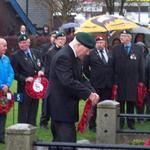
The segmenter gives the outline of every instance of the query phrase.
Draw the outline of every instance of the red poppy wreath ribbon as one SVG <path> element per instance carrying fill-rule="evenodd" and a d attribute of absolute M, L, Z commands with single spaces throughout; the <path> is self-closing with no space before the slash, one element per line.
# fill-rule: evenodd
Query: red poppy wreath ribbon
<path fill-rule="evenodd" d="M 9 91 L 5 94 L 4 92 L 0 90 L 0 114 L 7 114 L 13 106 L 14 104 L 14 97 L 12 93 L 10 92 L 12 91 Z"/>
<path fill-rule="evenodd" d="M 88 99 L 85 104 L 83 112 L 80 120 L 78 124 L 78 127 L 77 128 L 80 133 L 84 133 L 89 124 L 89 122 L 91 118 L 93 115 L 93 109 L 94 105 L 93 107 L 92 104 L 91 100 Z"/>
<path fill-rule="evenodd" d="M 44 76 L 39 77 L 37 76 L 32 77 L 35 79 L 31 82 L 26 82 L 25 88 L 27 95 L 33 98 L 34 99 L 40 99 L 45 97 L 43 96 L 45 96 L 48 85 L 48 81 L 46 77 Z"/>

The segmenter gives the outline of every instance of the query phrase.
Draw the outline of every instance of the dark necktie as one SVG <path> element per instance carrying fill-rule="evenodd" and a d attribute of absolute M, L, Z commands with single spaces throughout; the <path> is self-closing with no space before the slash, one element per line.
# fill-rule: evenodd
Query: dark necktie
<path fill-rule="evenodd" d="M 29 58 L 32 62 L 32 60 L 31 56 L 29 52 L 26 53 L 27 58 Z"/>
<path fill-rule="evenodd" d="M 30 61 L 34 66 L 34 62 L 32 58 L 32 57 L 28 51 L 26 54 L 26 55 L 28 59 L 29 61 L 30 59 Z"/>
<path fill-rule="evenodd" d="M 129 53 L 129 49 L 128 51 L 129 47 L 130 46 L 124 46 L 125 51 L 126 49 L 127 55 Z"/>
<path fill-rule="evenodd" d="M 103 53 L 104 53 L 103 50 L 100 50 L 101 56 L 101 58 L 104 64 L 106 64 L 106 60 Z"/>

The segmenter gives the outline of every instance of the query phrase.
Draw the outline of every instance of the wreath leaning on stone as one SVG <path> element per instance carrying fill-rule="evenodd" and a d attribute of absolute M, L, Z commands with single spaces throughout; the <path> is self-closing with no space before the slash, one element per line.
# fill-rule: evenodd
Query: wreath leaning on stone
<path fill-rule="evenodd" d="M 0 91 L 0 114 L 7 114 L 13 106 L 14 104 L 14 97 L 12 93 L 10 92 L 12 91 L 8 91 L 6 94 L 2 91 Z"/>

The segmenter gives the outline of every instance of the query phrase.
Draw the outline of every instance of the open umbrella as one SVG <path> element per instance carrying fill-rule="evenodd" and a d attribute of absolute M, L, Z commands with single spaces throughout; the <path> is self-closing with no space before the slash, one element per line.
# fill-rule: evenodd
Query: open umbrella
<path fill-rule="evenodd" d="M 139 33 L 140 33 L 148 35 L 150 35 L 150 29 L 147 28 L 142 26 L 139 26 L 135 28 L 130 31 L 132 33 L 136 33 L 134 34 Z"/>
<path fill-rule="evenodd" d="M 79 27 L 79 24 L 74 22 L 68 22 L 70 23 L 66 23 L 61 26 L 61 29 L 76 28 Z"/>
<path fill-rule="evenodd" d="M 116 17 L 118 16 L 110 15 L 98 15 L 100 16 L 96 16 L 91 18 L 87 20 L 82 24 L 81 25 L 77 30 L 76 32 L 106 32 L 114 30 L 118 30 L 131 29 L 137 27 L 137 24 L 124 17 L 120 16 Z"/>

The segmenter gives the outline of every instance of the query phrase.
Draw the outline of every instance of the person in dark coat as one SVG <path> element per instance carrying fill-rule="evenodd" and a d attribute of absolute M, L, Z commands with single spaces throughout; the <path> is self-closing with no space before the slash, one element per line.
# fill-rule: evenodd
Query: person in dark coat
<path fill-rule="evenodd" d="M 150 115 L 148 114 L 150 114 L 150 53 L 148 53 L 146 57 L 145 70 L 145 84 L 147 89 L 146 102 L 145 101 L 146 105 L 146 114 Z M 145 119 L 148 121 L 150 121 L 150 118 Z"/>
<path fill-rule="evenodd" d="M 49 76 L 50 70 L 50 66 L 52 59 L 57 52 L 65 45 L 66 41 L 66 37 L 64 33 L 62 32 L 58 32 L 56 35 L 54 42 L 54 46 L 53 47 L 52 46 L 50 50 L 49 48 L 47 52 L 43 57 L 43 63 L 45 72 L 45 76 L 46 76 L 48 80 Z M 47 107 L 48 104 L 47 99 L 43 99 L 42 104 L 42 112 L 40 122 L 40 127 L 43 128 L 47 129 L 48 128 L 47 124 L 48 126 L 48 122 L 50 118 L 50 115 L 48 110 Z"/>
<path fill-rule="evenodd" d="M 39 101 L 28 96 L 25 90 L 25 86 L 26 82 L 32 82 L 33 80 L 33 76 L 36 75 L 40 76 L 45 74 L 41 71 L 41 59 L 39 54 L 37 50 L 30 48 L 30 40 L 27 35 L 20 35 L 18 39 L 18 44 L 20 49 L 12 56 L 12 64 L 15 74 L 15 78 L 17 81 L 17 92 L 22 94 L 23 96 L 22 102 L 19 102 L 18 109 L 18 123 L 28 123 L 34 125 L 36 125 L 36 120 L 38 108 L 38 105 Z"/>
<path fill-rule="evenodd" d="M 27 35 L 27 33 L 28 35 L 27 30 L 25 25 L 21 25 L 19 30 L 19 34 L 18 32 L 17 35 L 18 37 L 25 34 Z"/>
<path fill-rule="evenodd" d="M 81 60 L 82 60 L 90 53 L 90 49 L 94 48 L 95 44 L 95 41 L 91 35 L 87 33 L 83 32 L 78 32 L 73 41 L 69 43 L 69 45 L 64 46 L 53 58 L 51 64 L 49 79 L 50 83 L 47 92 L 47 96 L 49 99 L 49 107 L 51 118 L 51 129 L 53 137 L 53 141 L 56 142 L 76 142 L 76 133 L 75 122 L 77 122 L 79 118 L 79 101 L 80 99 L 84 99 L 84 100 L 88 99 L 92 101 L 92 105 L 96 105 L 99 99 L 99 97 L 95 92 L 91 85 L 87 84 L 86 80 L 83 78 L 82 73 L 82 69 Z"/>
<path fill-rule="evenodd" d="M 101 96 L 101 101 L 109 99 L 111 99 L 112 88 L 113 82 L 113 75 L 112 60 L 111 53 L 106 47 L 106 41 L 104 36 L 100 35 L 99 34 L 96 38 L 96 47 L 85 60 L 84 62 L 84 66 L 83 70 L 86 76 L 90 81 L 91 85 L 95 88 L 96 92 Z M 96 108 L 95 106 L 94 114 L 91 119 L 90 122 L 89 127 L 92 131 L 96 131 Z"/>
<path fill-rule="evenodd" d="M 121 32 L 120 39 L 122 44 L 115 47 L 114 46 L 112 50 L 113 58 L 113 63 L 114 75 L 115 79 L 114 80 L 114 84 L 117 85 L 118 89 L 118 94 L 117 101 L 120 102 L 120 111 L 121 113 L 125 113 L 125 102 L 126 104 L 127 113 L 134 113 L 134 109 L 137 103 L 137 99 L 138 95 L 137 91 L 138 85 L 139 85 L 143 86 L 144 78 L 144 64 L 142 50 L 140 47 L 135 45 L 131 43 L 132 36 L 131 35 L 128 31 L 125 30 Z M 136 128 L 134 126 L 135 121 L 132 119 L 128 118 L 127 121 L 128 128 L 132 129 Z M 123 128 L 124 126 L 125 121 L 124 118 L 121 118 L 120 121 L 120 127 Z"/>
<path fill-rule="evenodd" d="M 50 31 L 49 38 L 49 42 L 47 43 L 42 44 L 39 49 L 42 57 L 43 56 L 47 53 L 47 51 L 53 47 L 54 47 L 54 42 L 57 31 L 52 31 L 51 33 Z"/>
<path fill-rule="evenodd" d="M 46 23 L 43 27 L 42 34 L 40 35 L 45 36 L 49 36 L 50 33 L 49 28 L 49 27 Z"/>
<path fill-rule="evenodd" d="M 144 82 L 146 85 L 149 79 L 148 79 L 146 74 L 146 70 L 147 66 L 146 68 L 146 63 L 147 59 L 146 61 L 148 53 L 148 49 L 144 43 L 139 41 L 140 42 L 134 43 L 138 46 L 141 47 L 143 55 L 144 64 L 145 76 L 145 81 Z M 137 105 L 137 113 L 140 114 L 144 114 L 145 113 L 145 109 L 146 107 L 146 112 L 147 114 L 148 107 L 147 103 L 148 105 L 148 96 L 145 95 L 144 100 L 143 106 L 142 107 L 138 107 Z M 142 124 L 144 123 L 145 118 L 138 118 L 137 121 Z"/>

